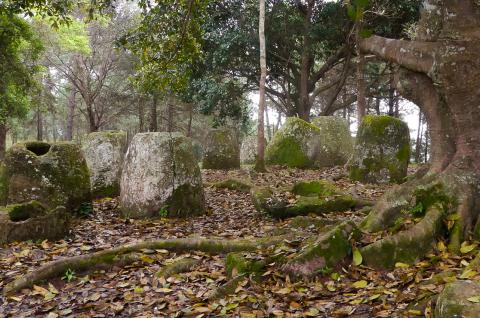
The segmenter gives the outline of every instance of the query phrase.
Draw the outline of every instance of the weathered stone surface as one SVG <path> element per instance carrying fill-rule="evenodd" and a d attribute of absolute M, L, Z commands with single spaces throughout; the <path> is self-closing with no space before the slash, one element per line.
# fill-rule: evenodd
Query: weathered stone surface
<path fill-rule="evenodd" d="M 88 135 L 87 139 L 82 148 L 89 169 L 92 194 L 95 197 L 114 197 L 119 195 L 120 189 L 120 182 L 121 170 L 123 165 L 123 161 L 127 146 L 127 134 L 122 131 L 104 131 L 100 132 L 95 132 Z"/>
<path fill-rule="evenodd" d="M 250 190 L 253 186 L 249 181 L 232 178 L 233 179 L 228 179 L 214 183 L 213 185 L 215 188 L 232 190 L 234 191 L 238 191 L 248 193 L 250 192 Z"/>
<path fill-rule="evenodd" d="M 151 133 L 142 133 L 135 135 L 130 144 L 125 158 L 120 185 L 120 203 L 123 214 L 127 217 L 157 217 L 161 216 L 176 217 L 185 217 L 203 214 L 205 210 L 205 201 L 200 170 L 196 160 L 190 139 L 178 133 L 167 133 L 153 132 Z"/>
<path fill-rule="evenodd" d="M 347 221 L 339 224 L 320 234 L 316 241 L 307 246 L 302 253 L 283 266 L 284 271 L 294 276 L 310 277 L 318 274 L 320 270 L 327 268 L 331 268 L 335 266 L 346 257 L 351 255 L 352 249 L 350 240 L 360 238 L 361 234 L 353 222 Z"/>
<path fill-rule="evenodd" d="M 434 315 L 435 318 L 461 318 L 463 317 L 476 318 L 480 317 L 480 304 L 467 300 L 471 297 L 478 297 L 480 294 L 480 286 L 478 283 L 467 280 L 457 281 L 447 284 L 442 292 L 438 296 L 435 308 Z"/>
<path fill-rule="evenodd" d="M 42 240 L 46 239 L 53 240 L 59 239 L 68 234 L 70 221 L 70 217 L 65 208 L 61 206 L 49 211 L 48 208 L 37 201 L 31 201 L 26 203 L 9 205 L 0 208 L 0 244 L 3 244 L 16 241 L 35 240 Z"/>
<path fill-rule="evenodd" d="M 363 120 L 358 131 L 352 159 L 349 163 L 350 177 L 352 180 L 372 183 L 379 183 L 394 182 L 399 183 L 403 182 L 407 174 L 407 170 L 410 156 L 410 143 L 409 130 L 407 124 L 400 120 L 389 116 L 382 116 L 366 115 Z"/>
<path fill-rule="evenodd" d="M 240 152 L 240 162 L 243 164 L 255 164 L 256 157 L 257 153 L 257 137 L 255 136 L 246 136 L 242 141 Z"/>
<path fill-rule="evenodd" d="M 79 146 L 68 142 L 53 143 L 39 142 L 26 142 L 13 145 L 6 153 L 4 166 L 0 170 L 0 187 L 2 204 L 21 203 L 36 200 L 52 209 L 58 206 L 65 206 L 68 212 L 77 211 L 82 205 L 91 202 L 90 181 L 88 167 Z"/>
<path fill-rule="evenodd" d="M 225 129 L 212 129 L 207 136 L 204 152 L 203 163 L 203 169 L 236 169 L 240 168 L 240 148 L 239 141 L 234 131 L 230 129 Z"/>
<path fill-rule="evenodd" d="M 320 142 L 315 146 L 319 147 L 313 151 L 314 156 L 313 159 L 316 163 L 315 167 L 328 167 L 345 164 L 349 160 L 353 153 L 353 139 L 350 132 L 349 126 L 346 120 L 342 118 L 334 116 L 320 116 L 312 119 L 312 123 L 320 129 Z"/>
<path fill-rule="evenodd" d="M 355 206 L 355 200 L 349 195 L 343 193 L 332 184 L 322 180 L 323 181 L 299 182 L 292 187 L 274 191 L 267 187 L 255 187 L 251 189 L 252 202 L 258 211 L 266 213 L 275 218 L 285 218 L 306 215 L 311 213 L 320 215 L 335 212 L 345 211 Z"/>
<path fill-rule="evenodd" d="M 286 124 L 276 133 L 266 149 L 266 153 L 265 157 L 267 164 L 273 164 L 284 165 L 289 167 L 306 168 L 319 168 L 345 164 L 351 155 L 352 151 L 352 139 L 347 124 L 343 119 L 330 116 L 315 118 L 312 124 L 295 117 L 287 118 Z"/>

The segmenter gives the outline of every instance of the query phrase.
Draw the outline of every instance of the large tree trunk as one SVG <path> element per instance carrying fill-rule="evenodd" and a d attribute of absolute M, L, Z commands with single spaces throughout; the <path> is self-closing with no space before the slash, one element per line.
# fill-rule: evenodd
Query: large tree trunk
<path fill-rule="evenodd" d="M 458 202 L 457 210 L 461 217 L 464 234 L 472 230 L 479 220 L 480 204 L 479 196 L 480 152 L 480 92 L 480 60 L 477 55 L 480 50 L 480 3 L 472 0 L 425 0 L 416 41 L 396 40 L 373 36 L 361 42 L 361 50 L 372 53 L 390 62 L 399 64 L 401 68 L 397 75 L 397 89 L 401 95 L 417 104 L 425 115 L 431 140 L 431 167 L 426 176 L 414 184 L 431 183 L 434 179 L 445 185 L 450 195 L 454 195 Z M 384 201 L 374 209 L 366 226 L 371 230 L 390 224 L 397 213 Z M 400 189 L 395 190 L 397 202 L 400 196 L 412 195 L 412 182 Z"/>
<path fill-rule="evenodd" d="M 37 128 L 37 136 L 36 138 L 38 141 L 42 141 L 43 139 L 43 118 L 41 110 L 39 106 L 37 106 L 36 114 Z"/>
<path fill-rule="evenodd" d="M 260 76 L 259 91 L 258 119 L 257 130 L 257 153 L 255 167 L 255 171 L 265 171 L 265 163 L 264 158 L 265 148 L 264 125 L 265 103 L 265 89 L 267 68 L 266 67 L 266 56 L 265 33 L 265 0 L 259 0 L 259 31 L 260 53 L 260 66 L 261 72 Z"/>
<path fill-rule="evenodd" d="M 363 53 L 360 49 L 359 44 L 361 40 L 360 32 L 362 28 L 362 22 L 361 20 L 356 23 L 356 30 L 357 52 L 358 57 L 357 68 L 357 119 L 359 124 L 361 123 L 363 118 L 366 114 L 366 110 L 367 106 L 366 101 L 366 92 L 365 69 L 365 58 Z"/>

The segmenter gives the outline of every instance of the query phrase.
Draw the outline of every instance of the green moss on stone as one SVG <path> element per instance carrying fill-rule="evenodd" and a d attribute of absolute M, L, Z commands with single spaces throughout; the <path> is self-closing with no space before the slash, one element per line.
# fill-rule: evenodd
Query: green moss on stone
<path fill-rule="evenodd" d="M 26 143 L 13 145 L 7 152 L 5 158 L 5 173 L 8 185 L 8 194 L 7 203 L 27 202 L 33 199 L 37 200 L 49 207 L 65 206 L 70 211 L 76 211 L 82 203 L 91 201 L 89 173 L 87 165 L 79 147 L 72 143 L 63 142 L 57 143 L 26 142 Z M 48 145 L 48 152 L 44 153 Z M 28 147 L 38 153 L 31 151 Z"/>
<path fill-rule="evenodd" d="M 193 186 L 189 184 L 184 184 L 176 188 L 175 188 L 171 196 L 167 199 L 165 203 L 165 207 L 168 211 L 168 217 L 178 218 L 184 218 L 192 216 L 200 215 L 204 214 L 205 210 L 205 203 L 204 198 L 203 187 L 199 186 Z"/>
<path fill-rule="evenodd" d="M 8 177 L 6 168 L 4 164 L 0 162 L 0 205 L 5 205 L 7 204 L 8 194 Z"/>
<path fill-rule="evenodd" d="M 250 182 L 237 179 L 227 179 L 213 184 L 214 187 L 222 189 L 226 189 L 248 193 L 252 187 L 252 185 Z"/>
<path fill-rule="evenodd" d="M 327 167 L 344 164 L 350 156 L 352 151 L 352 140 L 346 123 L 339 118 L 328 116 L 314 119 L 315 124 L 309 123 L 297 117 L 291 117 L 287 118 L 286 124 L 276 133 L 266 149 L 265 158 L 267 164 L 275 164 L 298 168 Z"/>
<path fill-rule="evenodd" d="M 205 169 L 236 169 L 240 168 L 240 146 L 239 141 L 232 130 L 228 129 L 212 129 L 206 137 L 206 144 L 203 158 L 202 167 Z"/>
<path fill-rule="evenodd" d="M 261 212 L 268 213 L 268 202 L 269 198 L 271 198 L 273 194 L 273 191 L 268 187 L 252 187 L 250 193 L 252 200 L 252 202 L 257 210 L 257 211 Z"/>
<path fill-rule="evenodd" d="M 11 221 L 15 222 L 22 221 L 32 218 L 44 215 L 47 213 L 47 208 L 38 201 L 30 201 L 30 202 L 18 204 L 6 205 L 5 210 L 8 214 Z"/>
<path fill-rule="evenodd" d="M 326 181 L 321 180 L 319 181 L 305 181 L 297 182 L 293 187 L 291 191 L 293 194 L 303 196 L 320 196 L 322 197 L 334 195 L 339 193 L 339 190 L 332 184 Z"/>

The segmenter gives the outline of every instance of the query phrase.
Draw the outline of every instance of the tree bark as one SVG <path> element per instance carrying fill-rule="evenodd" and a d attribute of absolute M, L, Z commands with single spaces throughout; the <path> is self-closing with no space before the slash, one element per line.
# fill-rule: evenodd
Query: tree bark
<path fill-rule="evenodd" d="M 3 160 L 6 150 L 6 140 L 8 129 L 5 123 L 1 123 L 0 121 L 0 160 Z"/>
<path fill-rule="evenodd" d="M 358 21 L 356 24 L 356 30 L 357 52 L 358 61 L 357 66 L 357 118 L 359 125 L 362 121 L 362 120 L 366 113 L 366 92 L 365 69 L 365 58 L 363 53 L 360 49 L 360 45 L 361 37 L 360 33 L 362 26 L 362 21 Z"/>
<path fill-rule="evenodd" d="M 257 128 L 257 153 L 255 166 L 255 170 L 260 172 L 265 171 L 265 163 L 264 159 L 265 153 L 264 120 L 265 106 L 265 88 L 267 71 L 266 64 L 266 56 L 265 33 L 265 0 L 259 0 L 259 31 L 260 53 L 260 59 L 259 57 L 261 74 L 260 73 L 259 92 L 258 119 Z"/>
<path fill-rule="evenodd" d="M 413 101 L 420 107 L 427 121 L 428 134 L 431 139 L 431 167 L 427 176 L 437 175 L 439 180 L 450 189 L 449 194 L 456 196 L 459 203 L 458 208 L 465 235 L 476 226 L 480 228 L 479 212 L 480 208 L 480 165 L 480 95 L 480 60 L 477 55 L 480 50 L 480 3 L 472 0 L 459 1 L 455 0 L 426 0 L 419 20 L 417 40 L 412 41 L 396 40 L 373 36 L 360 42 L 360 47 L 365 52 L 372 53 L 387 61 L 399 64 L 401 68 L 397 75 L 397 89 L 404 97 Z M 382 208 L 376 207 L 375 212 L 381 213 Z"/>
<path fill-rule="evenodd" d="M 154 132 L 158 131 L 158 125 L 157 112 L 158 96 L 155 92 L 153 95 L 153 98 L 150 109 L 150 117 L 149 130 L 150 132 Z"/>
<path fill-rule="evenodd" d="M 37 141 L 42 141 L 43 139 L 43 118 L 40 106 L 37 106 L 36 112 L 37 130 L 37 135 L 36 137 Z"/>
<path fill-rule="evenodd" d="M 66 135 L 65 139 L 68 141 L 74 140 L 73 139 L 74 123 L 76 107 L 76 94 L 77 92 L 73 85 L 72 85 L 68 99 L 68 111 L 67 120 L 66 131 Z"/>

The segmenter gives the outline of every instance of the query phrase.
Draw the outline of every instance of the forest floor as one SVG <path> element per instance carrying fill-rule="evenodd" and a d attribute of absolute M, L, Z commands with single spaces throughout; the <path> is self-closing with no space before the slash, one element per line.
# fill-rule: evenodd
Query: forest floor
<path fill-rule="evenodd" d="M 379 271 L 362 266 L 354 266 L 347 261 L 335 268 L 327 269 L 313 280 L 293 281 L 270 263 L 260 279 L 245 277 L 233 294 L 213 301 L 207 297 L 209 293 L 227 282 L 224 266 L 225 255 L 213 256 L 197 252 L 178 254 L 164 250 L 144 250 L 139 261 L 123 267 L 108 268 L 87 273 L 70 272 L 59 278 L 9 296 L 0 296 L 0 317 L 218 317 L 386 317 L 431 316 L 432 304 L 429 297 L 441 291 L 445 283 L 456 278 L 476 278 L 462 276 L 462 271 L 473 256 L 473 251 L 457 256 L 447 253 L 444 242 L 439 242 L 436 250 L 423 261 L 413 266 L 399 264 L 393 271 Z M 34 270 L 44 263 L 64 257 L 83 254 L 141 240 L 168 238 L 203 237 L 238 238 L 250 239 L 269 236 L 280 228 L 289 227 L 290 220 L 274 220 L 255 211 L 248 193 L 214 188 L 210 184 L 233 177 L 248 179 L 256 185 L 283 186 L 301 180 L 333 179 L 337 186 L 367 199 L 377 199 L 388 187 L 350 183 L 340 167 L 321 171 L 274 169 L 264 174 L 254 174 L 245 170 L 228 171 L 203 171 L 208 211 L 206 215 L 185 220 L 164 219 L 152 220 L 125 220 L 120 217 L 115 199 L 106 199 L 95 202 L 93 213 L 86 218 L 75 220 L 70 237 L 60 241 L 26 242 L 10 244 L 0 249 L 0 289 L 16 277 Z M 166 279 L 154 275 L 163 266 L 185 257 L 195 258 L 200 262 L 187 273 L 178 274 Z M 315 217 L 331 221 L 350 220 L 359 221 L 365 216 L 358 212 L 349 211 Z M 282 253 L 287 257 L 296 253 L 301 246 L 297 242 L 286 242 L 276 253 Z M 317 234 L 314 226 L 299 230 L 304 238 Z M 429 279 L 434 275 L 446 271 L 453 272 L 453 276 Z M 266 255 L 250 256 L 260 258 Z M 419 301 L 422 306 L 414 306 Z"/>

